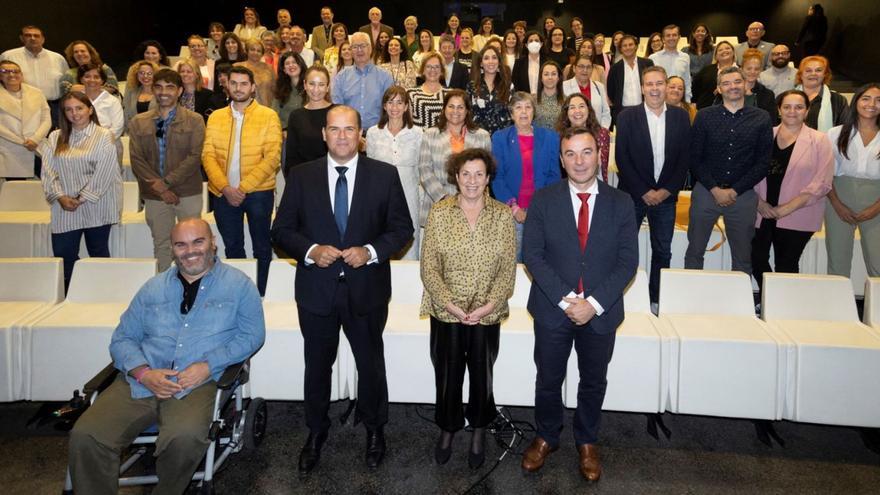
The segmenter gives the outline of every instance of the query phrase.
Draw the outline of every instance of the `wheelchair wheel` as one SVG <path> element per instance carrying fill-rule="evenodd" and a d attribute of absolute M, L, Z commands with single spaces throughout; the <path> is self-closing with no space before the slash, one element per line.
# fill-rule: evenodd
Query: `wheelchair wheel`
<path fill-rule="evenodd" d="M 245 422 L 243 436 L 242 440 L 243 444 L 243 450 L 247 452 L 251 452 L 257 448 L 263 440 L 265 433 L 267 421 L 267 405 L 265 400 L 261 398 L 253 398 L 246 410 Z"/>

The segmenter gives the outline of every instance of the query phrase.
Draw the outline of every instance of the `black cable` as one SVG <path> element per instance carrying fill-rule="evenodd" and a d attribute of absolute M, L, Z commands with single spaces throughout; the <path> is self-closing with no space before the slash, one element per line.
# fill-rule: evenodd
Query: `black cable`
<path fill-rule="evenodd" d="M 462 494 L 465 495 L 470 493 L 484 482 L 496 469 L 501 463 L 507 454 L 519 456 L 523 456 L 523 451 L 517 449 L 525 438 L 525 432 L 535 432 L 536 428 L 530 423 L 526 421 L 520 421 L 514 420 L 512 414 L 505 408 L 501 406 L 494 421 L 488 426 L 488 430 L 493 436 L 499 446 L 503 451 L 494 464 L 484 475 L 466 489 Z M 510 438 L 509 444 L 506 440 L 508 434 Z"/>

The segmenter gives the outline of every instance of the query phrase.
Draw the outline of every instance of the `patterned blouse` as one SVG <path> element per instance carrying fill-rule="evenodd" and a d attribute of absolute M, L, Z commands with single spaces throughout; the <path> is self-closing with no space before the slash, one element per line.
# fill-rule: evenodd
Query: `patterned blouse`
<path fill-rule="evenodd" d="M 412 61 L 407 60 L 397 64 L 385 63 L 380 64 L 379 67 L 391 74 L 394 84 L 402 87 L 405 89 L 415 88 L 416 84 L 417 71 L 415 65 Z"/>
<path fill-rule="evenodd" d="M 514 221 L 509 207 L 491 198 L 486 193 L 484 207 L 478 216 L 475 227 L 471 229 L 466 217 L 458 202 L 458 195 L 449 196 L 434 205 L 429 214 L 422 246 L 421 273 L 424 289 L 420 316 L 432 316 L 440 321 L 452 323 L 459 321 L 444 308 L 450 301 L 467 313 L 490 302 L 494 302 L 494 310 L 480 320 L 484 326 L 498 323 L 509 315 L 508 300 L 513 295 L 516 267 L 516 244 Z"/>
<path fill-rule="evenodd" d="M 467 93 L 471 101 L 474 116 L 474 120 L 479 126 L 488 131 L 490 135 L 500 129 L 510 126 L 512 123 L 508 109 L 508 102 L 496 98 L 497 88 L 493 88 L 493 92 L 489 92 L 485 81 L 481 79 L 479 93 L 475 88 L 473 81 L 469 81 L 467 87 Z"/>
<path fill-rule="evenodd" d="M 54 153 L 61 130 L 55 130 L 39 145 L 39 152 L 43 158 L 41 180 L 46 198 L 51 206 L 51 233 L 60 233 L 118 223 L 121 217 L 122 201 L 122 179 L 117 159 L 115 141 L 112 132 L 94 123 L 90 123 L 83 130 L 71 130 L 68 149 L 58 155 Z M 77 197 L 85 201 L 74 211 L 65 211 L 57 200 L 62 196 Z"/>
<path fill-rule="evenodd" d="M 556 122 L 562 109 L 562 104 L 557 101 L 555 97 L 543 96 L 540 102 L 537 103 L 537 107 L 535 111 L 534 125 L 551 129 L 555 129 Z"/>
<path fill-rule="evenodd" d="M 420 87 L 409 89 L 407 92 L 410 103 L 410 108 L 415 125 L 417 125 L 426 129 L 435 126 L 443 108 L 443 99 L 446 90 L 442 88 L 437 92 L 432 94 L 425 92 L 421 86 Z"/>

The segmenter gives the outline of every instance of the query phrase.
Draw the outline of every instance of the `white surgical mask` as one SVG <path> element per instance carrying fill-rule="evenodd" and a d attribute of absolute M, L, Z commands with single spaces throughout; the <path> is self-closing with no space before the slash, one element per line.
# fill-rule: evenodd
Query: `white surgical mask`
<path fill-rule="evenodd" d="M 536 41 L 532 41 L 528 43 L 527 44 L 527 50 L 532 54 L 538 54 L 542 46 L 540 42 Z"/>

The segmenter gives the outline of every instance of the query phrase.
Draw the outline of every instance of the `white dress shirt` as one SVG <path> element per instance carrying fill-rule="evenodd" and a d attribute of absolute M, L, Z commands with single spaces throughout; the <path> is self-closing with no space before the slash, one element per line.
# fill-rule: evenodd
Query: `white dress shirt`
<path fill-rule="evenodd" d="M 124 112 L 119 98 L 105 91 L 103 89 L 99 95 L 92 103 L 99 121 L 99 125 L 111 131 L 117 141 L 121 136 L 124 129 Z"/>
<path fill-rule="evenodd" d="M 621 105 L 624 107 L 635 106 L 642 103 L 641 85 L 640 80 L 640 76 L 637 60 L 633 60 L 632 68 L 625 59 L 623 62 L 624 74 L 623 95 L 622 93 Z"/>
<path fill-rule="evenodd" d="M 227 169 L 227 177 L 230 187 L 235 188 L 239 187 L 241 180 L 241 158 L 240 154 L 241 144 L 241 135 L 244 113 L 237 111 L 231 102 L 230 107 L 235 127 L 234 130 L 234 136 Z"/>
<path fill-rule="evenodd" d="M 598 184 L 598 180 L 594 180 L 592 184 L 585 192 L 591 194 L 587 200 L 588 210 L 588 233 L 592 228 L 597 194 L 599 193 Z M 576 225 L 577 224 L 582 203 L 577 194 L 581 192 L 569 181 L 569 190 Z M 600 303 L 591 296 L 585 299 L 593 306 L 596 311 L 596 315 L 599 316 L 605 311 Z M 561 309 L 566 310 L 570 304 L 563 299 L 557 304 Z M 578 297 L 583 298 L 583 293 L 577 294 L 572 290 L 566 297 L 571 298 Z"/>
<path fill-rule="evenodd" d="M 857 129 L 853 127 L 847 151 L 848 159 L 841 154 L 837 146 L 837 142 L 843 126 L 836 126 L 829 130 L 827 135 L 832 144 L 835 161 L 835 176 L 845 176 L 855 178 L 874 180 L 880 180 L 880 161 L 877 157 L 880 152 L 880 132 L 865 146 Z"/>
<path fill-rule="evenodd" d="M 690 57 L 686 54 L 678 50 L 670 51 L 664 49 L 649 56 L 655 65 L 663 67 L 667 73 L 667 77 L 676 76 L 680 77 L 684 80 L 685 86 L 685 100 L 690 102 L 692 98 L 692 86 L 690 68 Z"/>
<path fill-rule="evenodd" d="M 666 121 L 666 112 L 667 108 L 665 103 L 663 103 L 662 110 L 659 116 L 645 104 L 643 105 L 647 120 L 653 155 L 653 172 L 655 181 L 658 181 L 665 161 L 665 139 L 666 131 L 665 127 Z"/>
<path fill-rule="evenodd" d="M 336 208 L 335 202 L 336 186 L 341 175 L 336 169 L 336 167 L 347 167 L 345 177 L 347 182 L 348 208 L 349 214 L 351 209 L 358 163 L 358 153 L 346 163 L 339 163 L 335 161 L 328 152 L 327 159 L 328 192 L 331 205 L 331 209 L 334 213 Z M 366 264 L 378 263 L 378 257 L 374 247 L 370 244 L 363 246 L 370 252 L 370 258 Z M 305 255 L 305 264 L 310 265 L 314 263 L 310 256 L 311 251 L 319 245 L 316 243 L 310 246 Z"/>
<path fill-rule="evenodd" d="M 36 56 L 24 47 L 6 50 L 0 56 L 0 60 L 9 60 L 18 64 L 22 69 L 23 82 L 40 89 L 48 101 L 53 101 L 61 98 L 60 82 L 69 68 L 65 58 L 60 54 L 43 48 Z"/>

